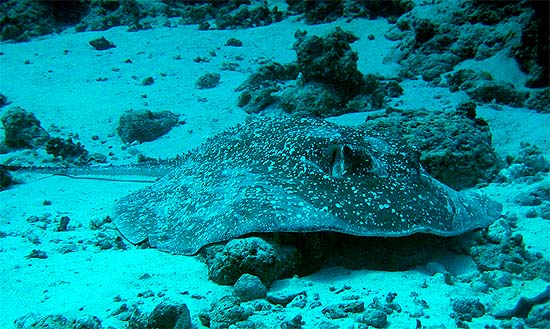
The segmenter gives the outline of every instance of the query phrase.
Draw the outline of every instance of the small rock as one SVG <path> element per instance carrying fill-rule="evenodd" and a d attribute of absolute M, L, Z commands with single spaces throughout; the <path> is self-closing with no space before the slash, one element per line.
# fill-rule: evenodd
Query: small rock
<path fill-rule="evenodd" d="M 541 218 L 546 220 L 550 220 L 550 203 L 547 203 L 541 207 L 540 210 L 540 216 Z"/>
<path fill-rule="evenodd" d="M 336 319 L 348 317 L 350 313 L 359 313 L 365 310 L 363 302 L 355 301 L 356 302 L 344 303 L 329 306 L 323 309 L 322 312 L 324 315 L 331 319 Z"/>
<path fill-rule="evenodd" d="M 467 101 L 462 103 L 458 105 L 456 109 L 457 113 L 467 118 L 472 119 L 472 120 L 476 118 L 476 103 L 471 101 Z"/>
<path fill-rule="evenodd" d="M 522 193 L 517 195 L 514 199 L 515 202 L 521 206 L 537 206 L 542 204 L 542 201 L 540 197 L 533 193 Z"/>
<path fill-rule="evenodd" d="M 52 155 L 56 157 L 60 157 L 64 160 L 75 160 L 82 163 L 87 163 L 89 160 L 88 156 L 88 152 L 85 148 L 80 142 L 74 143 L 71 137 L 64 140 L 61 138 L 56 137 L 48 140 L 45 147 L 47 153 Z"/>
<path fill-rule="evenodd" d="M 60 314 L 52 315 L 41 316 L 35 313 L 29 313 L 15 320 L 15 327 L 18 328 L 72 328 L 72 322 L 64 316 Z"/>
<path fill-rule="evenodd" d="M 509 242 L 511 237 L 511 230 L 507 221 L 502 219 L 496 221 L 488 227 L 486 238 L 490 241 L 494 243 L 505 244 Z"/>
<path fill-rule="evenodd" d="M 147 77 L 143 79 L 141 83 L 142 86 L 149 86 L 153 84 L 154 82 L 154 78 L 152 77 Z"/>
<path fill-rule="evenodd" d="M 5 95 L 4 95 L 0 93 L 0 108 L 10 103 Z"/>
<path fill-rule="evenodd" d="M 237 281 L 234 286 L 234 294 L 238 297 L 243 301 L 252 301 L 250 300 L 265 298 L 266 296 L 267 290 L 265 286 L 262 282 L 259 277 L 249 274 L 243 274 Z"/>
<path fill-rule="evenodd" d="M 195 84 L 198 89 L 209 89 L 213 88 L 217 86 L 220 80 L 220 74 L 216 73 L 207 73 L 198 78 Z"/>
<path fill-rule="evenodd" d="M 528 209 L 525 213 L 525 217 L 528 218 L 536 218 L 538 215 L 536 208 L 530 208 L 532 209 Z"/>
<path fill-rule="evenodd" d="M 323 322 L 319 323 L 319 329 L 339 329 L 340 327 L 339 325 L 334 323 L 328 322 Z"/>
<path fill-rule="evenodd" d="M 13 182 L 13 177 L 9 171 L 2 167 L 0 167 L 0 191 L 12 185 L 14 181 Z"/>
<path fill-rule="evenodd" d="M 509 287 L 512 286 L 512 275 L 509 273 L 504 271 L 500 271 L 489 271 L 483 272 L 482 276 L 482 280 L 491 287 L 497 289 L 505 287 Z"/>
<path fill-rule="evenodd" d="M 533 306 L 526 319 L 525 322 L 529 327 L 536 328 L 550 328 L 550 304 L 547 302 L 546 304 L 542 304 Z"/>
<path fill-rule="evenodd" d="M 387 325 L 387 316 L 384 312 L 375 309 L 371 309 L 364 312 L 356 317 L 356 322 L 368 325 L 377 328 L 385 328 Z"/>
<path fill-rule="evenodd" d="M 188 308 L 186 304 L 176 305 L 171 305 L 164 303 L 162 303 L 157 305 L 150 315 L 148 321 L 148 327 L 151 328 L 172 329 L 173 328 L 184 329 L 188 329 L 192 328 L 191 324 L 190 313 Z"/>
<path fill-rule="evenodd" d="M 415 39 L 417 43 L 423 43 L 431 39 L 435 34 L 436 27 L 433 23 L 426 19 L 418 19 L 413 22 L 413 26 L 415 34 Z"/>
<path fill-rule="evenodd" d="M 138 297 L 147 298 L 155 297 L 155 293 L 151 290 L 150 289 L 143 292 L 138 293 L 137 295 Z"/>
<path fill-rule="evenodd" d="M 548 286 L 543 290 L 537 289 L 529 286 L 524 293 L 522 290 L 522 294 L 516 302 L 512 305 L 506 305 L 497 307 L 494 313 L 495 318 L 499 319 L 526 318 L 531 314 L 537 305 L 548 305 L 548 301 L 550 301 L 550 286 Z M 505 299 L 501 301 L 507 304 L 512 299 Z M 535 319 L 535 316 L 531 317 Z"/>
<path fill-rule="evenodd" d="M 83 318 L 77 319 L 75 320 L 72 328 L 79 329 L 102 329 L 103 327 L 101 323 L 101 320 L 96 316 L 88 316 Z"/>
<path fill-rule="evenodd" d="M 20 107 L 13 107 L 6 111 L 2 117 L 1 121 L 4 127 L 5 142 L 9 147 L 24 148 L 36 148 L 45 144 L 49 139 L 49 135 L 44 128 L 41 127 L 40 122 L 33 114 Z"/>
<path fill-rule="evenodd" d="M 238 297 L 230 296 L 223 297 L 213 305 L 208 314 L 209 324 L 211 329 L 222 328 L 229 328 L 230 326 L 242 321 L 245 321 L 251 315 L 249 311 L 245 310 L 240 304 L 240 300 Z"/>
<path fill-rule="evenodd" d="M 67 228 L 70 221 L 70 218 L 67 216 L 62 216 L 60 219 L 59 224 L 56 230 L 56 231 L 60 232 L 64 232 L 67 231 Z"/>
<path fill-rule="evenodd" d="M 123 142 L 129 144 L 135 141 L 142 143 L 152 141 L 169 132 L 172 128 L 178 124 L 178 115 L 168 111 L 153 112 L 148 110 L 133 111 L 131 110 L 123 113 L 119 121 L 119 125 L 117 128 L 117 132 Z"/>
<path fill-rule="evenodd" d="M 33 249 L 31 253 L 25 257 L 29 259 L 32 258 L 44 259 L 48 258 L 48 257 L 45 251 L 42 251 L 37 249 Z"/>
<path fill-rule="evenodd" d="M 103 37 L 100 38 L 94 39 L 90 41 L 89 40 L 89 44 L 97 50 L 105 50 L 116 47 L 112 42 Z"/>
<path fill-rule="evenodd" d="M 281 325 L 281 329 L 299 329 L 306 323 L 302 320 L 302 316 L 300 315 L 296 315 L 295 317 L 288 321 L 283 322 Z"/>
<path fill-rule="evenodd" d="M 473 290 L 483 293 L 487 293 L 489 290 L 489 285 L 484 282 L 476 280 L 476 281 L 473 282 L 471 286 Z"/>
<path fill-rule="evenodd" d="M 242 47 L 242 41 L 238 39 L 232 37 L 225 42 L 225 46 L 231 46 L 238 47 Z"/>
<path fill-rule="evenodd" d="M 284 276 L 288 276 L 296 271 L 296 264 L 299 259 L 297 248 L 283 247 L 276 244 L 271 244 L 260 238 L 256 237 L 248 237 L 250 238 L 235 239 L 231 240 L 224 246 L 212 246 L 204 249 L 204 255 L 208 268 L 209 278 L 216 283 L 221 284 L 234 284 L 240 276 L 246 273 L 252 274 L 259 277 L 264 284 L 268 286 L 275 280 Z"/>
<path fill-rule="evenodd" d="M 457 299 L 453 300 L 451 305 L 453 310 L 456 314 L 456 321 L 465 321 L 470 322 L 474 318 L 482 317 L 485 313 L 485 306 L 477 299 L 466 298 L 464 299 Z"/>

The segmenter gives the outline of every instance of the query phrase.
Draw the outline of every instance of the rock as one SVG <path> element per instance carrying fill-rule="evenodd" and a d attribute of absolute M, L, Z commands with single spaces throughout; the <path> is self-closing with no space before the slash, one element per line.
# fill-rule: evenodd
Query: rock
<path fill-rule="evenodd" d="M 12 185 L 14 183 L 13 178 L 13 177 L 10 172 L 1 166 L 0 167 L 0 191 L 5 189 Z"/>
<path fill-rule="evenodd" d="M 306 1 L 296 0 L 287 0 L 286 2 L 289 6 L 288 10 L 294 13 L 303 14 L 306 24 L 320 24 L 334 21 L 342 17 L 351 20 L 358 17 L 365 17 L 370 19 L 374 19 L 378 17 L 386 17 L 390 22 L 394 22 L 398 17 L 411 10 L 414 6 L 414 2 L 406 0 L 390 1 L 392 2 L 382 1 L 352 1 L 310 0 Z"/>
<path fill-rule="evenodd" d="M 302 87 L 290 87 L 285 90 L 281 97 L 281 106 L 286 112 L 290 113 L 294 116 L 301 117 L 322 117 L 320 118 L 335 116 L 343 114 L 342 105 L 345 101 L 339 94 L 334 87 L 328 84 L 320 83 L 309 83 Z"/>
<path fill-rule="evenodd" d="M 373 309 L 369 309 L 356 317 L 355 321 L 362 324 L 366 324 L 367 326 L 371 326 L 375 328 L 386 328 L 388 323 L 387 319 L 387 315 L 383 312 L 379 310 Z"/>
<path fill-rule="evenodd" d="M 169 132 L 172 128 L 178 124 L 178 115 L 169 111 L 153 112 L 149 110 L 142 110 L 136 111 L 130 110 L 125 112 L 124 112 L 119 121 L 119 125 L 117 128 L 117 132 L 124 143 L 130 143 L 137 141 L 141 143 L 145 142 L 152 141 Z"/>
<path fill-rule="evenodd" d="M 482 103 L 490 103 L 494 101 L 499 104 L 509 105 L 515 107 L 522 107 L 529 94 L 526 92 L 518 90 L 511 84 L 491 81 L 481 81 L 474 88 L 463 90 L 473 99 Z"/>
<path fill-rule="evenodd" d="M 147 77 L 143 79 L 141 83 L 142 86 L 149 86 L 153 84 L 154 82 L 154 78 L 152 77 Z"/>
<path fill-rule="evenodd" d="M 223 9 L 214 11 L 216 28 L 218 29 L 241 28 L 248 28 L 258 26 L 264 26 L 282 20 L 283 12 L 279 11 L 277 5 L 271 9 L 264 3 L 253 3 L 249 4 L 248 2 L 227 2 L 227 4 Z M 226 2 L 219 2 L 220 4 L 224 4 Z M 205 20 L 210 18 L 204 17 Z"/>
<path fill-rule="evenodd" d="M 418 19 L 413 22 L 413 28 L 415 35 L 415 41 L 418 43 L 423 43 L 429 40 L 436 35 L 436 25 L 426 19 Z"/>
<path fill-rule="evenodd" d="M 70 218 L 67 216 L 62 216 L 59 221 L 58 226 L 56 229 L 56 231 L 60 232 L 64 232 L 68 230 L 68 225 L 70 221 Z"/>
<path fill-rule="evenodd" d="M 95 39 L 89 41 L 89 44 L 97 50 L 105 50 L 113 48 L 117 47 L 116 46 L 115 44 L 103 37 Z"/>
<path fill-rule="evenodd" d="M 513 199 L 516 204 L 523 206 L 531 206 L 529 207 L 539 206 L 546 202 L 550 201 L 550 184 L 544 182 L 536 185 L 534 187 L 527 191 L 517 194 Z"/>
<path fill-rule="evenodd" d="M 531 91 L 529 98 L 525 101 L 525 107 L 536 110 L 538 112 L 547 114 L 550 113 L 550 88 L 544 88 L 540 89 Z"/>
<path fill-rule="evenodd" d="M 339 329 L 340 327 L 339 325 L 331 322 L 325 321 L 318 323 L 319 327 L 319 329 Z"/>
<path fill-rule="evenodd" d="M 78 329 L 102 329 L 103 327 L 101 324 L 102 321 L 96 316 L 87 316 L 89 317 L 81 318 L 76 320 L 71 328 Z"/>
<path fill-rule="evenodd" d="M 216 73 L 207 73 L 198 78 L 195 84 L 198 89 L 209 89 L 213 88 L 217 86 L 220 80 L 220 74 Z"/>
<path fill-rule="evenodd" d="M 0 93 L 0 108 L 1 108 L 11 103 L 6 96 Z"/>
<path fill-rule="evenodd" d="M 295 248 L 279 246 L 275 244 L 271 244 L 260 238 L 254 237 L 230 240 L 225 246 L 214 246 L 205 248 L 204 254 L 209 273 L 209 278 L 213 281 L 219 284 L 231 285 L 235 283 L 240 276 L 246 273 L 254 275 L 260 278 L 260 279 L 267 287 L 275 280 L 285 276 L 289 276 L 296 272 L 299 257 Z"/>
<path fill-rule="evenodd" d="M 473 282 L 472 282 L 471 286 L 473 290 L 483 293 L 488 293 L 490 288 L 489 285 L 484 282 L 477 280 Z"/>
<path fill-rule="evenodd" d="M 512 286 L 512 276 L 510 273 L 502 271 L 487 271 L 482 273 L 482 280 L 489 286 L 493 288 L 498 289 L 505 287 L 509 287 Z"/>
<path fill-rule="evenodd" d="M 22 329 L 52 328 L 59 329 L 101 329 L 105 328 L 101 324 L 101 320 L 95 316 L 89 316 L 77 319 L 69 319 L 63 315 L 59 314 L 55 314 L 43 316 L 35 313 L 29 313 L 19 318 L 14 321 L 15 328 Z"/>
<path fill-rule="evenodd" d="M 527 176 L 529 176 L 528 169 L 525 165 L 521 164 L 512 164 L 506 168 L 501 169 L 498 174 L 496 181 L 501 182 L 511 182 L 517 179 Z"/>
<path fill-rule="evenodd" d="M 524 103 L 529 95 L 529 93 L 515 88 L 512 84 L 493 81 L 493 77 L 486 73 L 474 71 L 470 69 L 461 69 L 447 76 L 447 80 L 451 91 L 456 91 L 461 90 L 467 93 L 473 100 L 483 103 L 489 103 L 494 102 L 501 104 L 517 107 L 521 107 Z"/>
<path fill-rule="evenodd" d="M 33 114 L 19 107 L 14 107 L 7 110 L 4 114 L 1 119 L 4 129 L 6 144 L 11 147 L 24 148 L 36 148 L 44 145 L 49 139 L 49 135 L 44 128 L 41 127 L 40 122 Z"/>
<path fill-rule="evenodd" d="M 246 90 L 251 91 L 258 90 L 266 86 L 273 87 L 278 83 L 290 80 L 295 80 L 298 76 L 298 67 L 296 63 L 282 64 L 275 62 L 271 62 L 261 66 L 253 73 L 240 85 L 234 91 L 242 91 Z"/>
<path fill-rule="evenodd" d="M 350 43 L 357 39 L 353 35 L 338 28 L 333 32 L 323 37 L 315 36 L 308 37 L 304 32 L 299 31 L 295 34 L 297 40 L 294 47 L 297 53 L 298 61 L 285 65 L 270 63 L 262 67 L 235 90 L 241 92 L 238 101 L 238 105 L 244 108 L 247 113 L 257 113 L 278 101 L 283 110 L 297 117 L 325 117 L 336 116 L 346 113 L 382 108 L 385 104 L 387 97 L 399 97 L 403 92 L 402 87 L 395 81 L 382 81 L 385 79 L 371 74 L 364 77 L 357 69 L 357 54 L 351 51 Z M 287 87 L 283 82 L 297 79 L 295 86 L 290 82 Z"/>
<path fill-rule="evenodd" d="M 300 12 L 303 12 L 306 24 L 317 24 L 329 22 L 333 21 L 341 17 L 343 13 L 343 9 L 341 5 L 340 1 L 321 0 L 319 1 L 300 1 L 288 1 L 289 6 L 289 10 Z"/>
<path fill-rule="evenodd" d="M 534 328 L 550 328 L 550 305 L 547 301 L 547 303 L 533 306 L 526 319 L 525 322 L 529 327 Z"/>
<path fill-rule="evenodd" d="M 510 240 L 512 232 L 507 221 L 503 219 L 500 219 L 491 224 L 488 229 L 486 234 L 486 238 L 490 241 L 494 243 L 507 244 Z"/>
<path fill-rule="evenodd" d="M 477 116 L 476 110 L 476 106 L 475 102 L 467 101 L 468 102 L 463 102 L 456 106 L 456 113 L 461 116 L 468 119 L 473 120 L 475 120 Z"/>
<path fill-rule="evenodd" d="M 102 31 L 117 26 L 127 25 L 135 29 L 140 28 L 140 16 L 146 14 L 141 12 L 142 8 L 136 0 L 115 1 L 105 0 L 96 0 L 90 2 L 85 15 L 75 27 L 76 30 L 80 32 L 85 31 Z"/>
<path fill-rule="evenodd" d="M 242 47 L 242 41 L 236 38 L 234 38 L 232 37 L 225 42 L 225 46 Z"/>
<path fill-rule="evenodd" d="M 44 251 L 36 249 L 33 249 L 30 254 L 26 256 L 26 258 L 31 259 L 31 258 L 46 259 L 48 258 L 47 253 Z"/>
<path fill-rule="evenodd" d="M 530 144 L 525 142 L 520 142 L 520 150 L 517 158 L 513 159 L 513 163 L 517 163 L 525 165 L 527 169 L 526 175 L 534 176 L 538 173 L 545 173 L 550 171 L 550 161 L 543 156 L 542 151 L 538 146 Z"/>
<path fill-rule="evenodd" d="M 238 102 L 238 106 L 243 108 L 248 113 L 258 113 L 270 105 L 276 102 L 279 98 L 273 94 L 281 90 L 279 84 L 289 80 L 294 80 L 298 77 L 297 65 L 294 63 L 283 65 L 274 62 L 263 65 L 247 78 L 235 91 L 241 92 Z"/>
<path fill-rule="evenodd" d="M 55 31 L 56 24 L 54 16 L 46 2 L 29 0 L 9 0 L 0 2 L 0 22 L 2 22 L 0 29 L 0 40 L 28 41 L 32 37 L 51 33 Z"/>
<path fill-rule="evenodd" d="M 550 300 L 550 286 L 547 285 L 544 289 L 540 289 L 540 282 L 539 285 L 530 284 L 524 289 L 522 289 L 522 295 L 516 300 L 515 296 L 506 296 L 509 298 L 500 299 L 500 305 L 496 305 L 494 314 L 495 318 L 500 319 L 523 318 L 525 319 L 536 305 L 540 305 L 546 303 Z M 510 301 L 515 301 L 515 304 L 510 304 Z"/>
<path fill-rule="evenodd" d="M 90 159 L 88 156 L 88 152 L 83 145 L 79 141 L 75 144 L 71 138 L 64 140 L 61 138 L 55 137 L 49 139 L 45 147 L 47 153 L 57 157 L 60 157 L 64 160 L 71 160 L 71 162 L 75 162 L 79 163 L 84 164 L 90 161 Z"/>
<path fill-rule="evenodd" d="M 355 302 L 342 303 L 333 305 L 326 307 L 321 312 L 330 319 L 336 319 L 348 317 L 352 313 L 359 313 L 365 311 L 364 303 L 359 301 L 353 301 Z"/>
<path fill-rule="evenodd" d="M 282 322 L 280 328 L 283 329 L 301 329 L 304 324 L 305 326 L 305 322 L 302 320 L 302 316 L 301 315 L 297 315 L 290 320 Z"/>
<path fill-rule="evenodd" d="M 474 318 L 482 317 L 485 313 L 485 306 L 476 299 L 464 298 L 466 299 L 454 299 L 451 304 L 452 308 L 456 315 L 456 320 L 470 322 Z"/>
<path fill-rule="evenodd" d="M 70 329 L 74 328 L 72 321 L 68 319 L 64 316 L 60 314 L 41 316 L 35 313 L 29 313 L 15 320 L 15 327 L 19 329 L 46 328 L 66 329 Z"/>
<path fill-rule="evenodd" d="M 176 305 L 171 305 L 164 303 L 160 303 L 154 309 L 149 316 L 148 323 L 148 328 L 171 329 L 188 329 L 192 328 L 189 309 L 186 304 Z"/>
<path fill-rule="evenodd" d="M 550 162 L 543 155 L 539 147 L 525 142 L 520 142 L 520 150 L 517 156 L 509 156 L 505 159 L 509 166 L 501 170 L 498 175 L 498 181 L 505 182 L 510 182 L 519 179 L 526 182 L 534 182 L 540 174 L 546 173 L 550 171 Z"/>
<path fill-rule="evenodd" d="M 442 53 L 444 54 L 431 54 L 421 58 L 418 58 L 417 61 L 412 60 L 410 65 L 415 65 L 420 72 L 423 80 L 426 81 L 438 81 L 443 73 L 449 72 L 453 70 L 454 66 L 460 62 L 460 58 L 453 54 Z"/>
<path fill-rule="evenodd" d="M 549 73 L 550 69 L 550 48 L 548 41 L 550 32 L 548 28 L 550 5 L 547 1 L 536 1 L 528 3 L 528 8 L 532 11 L 527 22 L 522 27 L 520 42 L 513 46 L 513 54 L 520 66 L 521 70 L 529 74 L 526 86 L 532 88 L 548 87 L 550 83 Z"/>
<path fill-rule="evenodd" d="M 238 106 L 244 108 L 246 113 L 259 113 L 270 105 L 276 102 L 277 98 L 272 94 L 280 90 L 276 87 L 268 87 L 260 89 L 251 92 L 249 91 L 243 91 L 240 95 L 238 101 Z"/>
<path fill-rule="evenodd" d="M 265 298 L 267 291 L 266 287 L 258 277 L 250 274 L 243 274 L 236 282 L 234 286 L 234 294 L 238 297 L 243 301 L 249 301 L 257 299 Z"/>
<path fill-rule="evenodd" d="M 237 324 L 239 322 L 247 320 L 251 313 L 243 308 L 240 304 L 241 302 L 239 298 L 231 296 L 224 296 L 220 300 L 213 304 L 208 314 L 208 319 L 209 325 L 211 329 L 226 329 L 233 325 Z"/>
<path fill-rule="evenodd" d="M 529 192 L 524 192 L 517 194 L 514 198 L 514 202 L 519 205 L 522 206 L 537 206 L 541 205 L 543 201 L 542 200 L 536 193 L 536 191 L 531 191 Z"/>
<path fill-rule="evenodd" d="M 337 27 L 334 31 L 323 37 L 313 36 L 307 36 L 305 32 L 300 31 L 296 32 L 295 36 L 297 40 L 293 48 L 296 50 L 298 69 L 302 74 L 304 82 L 319 82 L 331 85 L 340 93 L 340 97 L 350 99 L 359 93 L 363 84 L 363 75 L 357 68 L 357 63 L 358 57 L 357 52 L 352 50 L 350 44 L 358 39 L 356 36 Z"/>
<path fill-rule="evenodd" d="M 492 144 L 492 135 L 486 122 L 481 118 L 470 119 L 475 110 L 470 109 L 465 111 L 462 104 L 456 111 L 440 111 L 388 109 L 383 113 L 369 116 L 363 126 L 370 134 L 399 143 L 405 143 L 419 152 L 417 160 L 428 173 L 445 184 L 457 189 L 472 187 L 481 182 L 492 181 L 498 171 L 497 157 Z"/>
<path fill-rule="evenodd" d="M 523 38 L 519 30 L 532 14 L 531 9 L 516 2 L 509 2 L 505 5 L 497 6 L 485 1 L 471 1 L 461 6 L 454 6 L 443 2 L 431 4 L 433 10 L 441 13 L 445 12 L 445 17 L 439 15 L 427 16 L 424 10 L 413 10 L 397 19 L 396 26 L 385 35 L 393 40 L 401 40 L 390 52 L 385 60 L 396 62 L 402 65 L 401 75 L 408 77 L 422 76 L 424 80 L 433 82 L 434 85 L 441 85 L 441 73 L 453 71 L 458 64 L 468 59 L 482 60 L 493 56 L 502 51 L 510 53 L 510 48 L 514 49 L 520 45 Z M 529 40 L 530 48 L 525 51 L 534 53 L 544 48 L 535 46 L 535 40 L 539 40 L 540 35 L 531 34 Z M 491 11 L 478 10 L 482 7 L 491 7 Z M 517 31 L 512 35 L 508 32 L 512 30 Z M 548 35 L 548 31 L 544 31 L 544 35 Z M 546 65 L 545 73 L 549 72 Z"/>

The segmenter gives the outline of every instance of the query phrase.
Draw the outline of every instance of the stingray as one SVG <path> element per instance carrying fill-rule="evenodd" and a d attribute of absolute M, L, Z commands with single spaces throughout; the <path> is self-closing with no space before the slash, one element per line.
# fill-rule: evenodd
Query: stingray
<path fill-rule="evenodd" d="M 191 255 L 196 253 L 204 246 L 253 233 L 333 231 L 358 236 L 395 237 L 424 233 L 446 236 L 454 236 L 489 225 L 500 216 L 502 206 L 481 194 L 470 192 L 458 192 L 429 176 L 420 166 L 418 153 L 407 148 L 370 136 L 364 129 L 339 126 L 322 120 L 281 118 L 255 118 L 214 136 L 186 155 L 176 168 L 153 184 L 126 196 L 116 202 L 113 221 L 124 236 L 133 244 L 148 241 L 151 246 L 173 253 Z"/>

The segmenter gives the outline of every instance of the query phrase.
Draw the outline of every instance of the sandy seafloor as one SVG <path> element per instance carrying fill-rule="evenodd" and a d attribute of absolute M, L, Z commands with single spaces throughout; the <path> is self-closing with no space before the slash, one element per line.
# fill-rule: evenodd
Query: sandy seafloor
<path fill-rule="evenodd" d="M 138 152 L 154 158 L 168 158 L 196 147 L 207 137 L 244 120 L 247 116 L 236 104 L 238 94 L 234 90 L 262 61 L 269 60 L 285 63 L 295 60 L 294 33 L 298 28 L 319 35 L 340 26 L 359 35 L 374 34 L 375 40 L 361 39 L 351 45 L 359 54 L 359 70 L 363 73 L 379 73 L 390 77 L 398 68 L 397 64 L 383 64 L 383 57 L 395 43 L 382 37 L 389 26 L 386 21 L 357 19 L 350 23 L 339 21 L 329 24 L 309 26 L 290 17 L 283 22 L 253 29 L 229 31 L 198 31 L 196 26 L 164 27 L 130 33 L 125 26 L 101 32 L 75 33 L 69 30 L 61 34 L 42 37 L 26 43 L 0 44 L 0 90 L 12 103 L 34 113 L 46 129 L 64 137 L 74 133 L 90 152 L 113 153 L 108 160 L 115 164 L 134 163 Z M 124 303 L 130 305 L 141 303 L 140 309 L 146 312 L 163 300 L 188 304 L 194 325 L 202 327 L 197 317 L 199 310 L 232 291 L 231 287 L 217 285 L 208 280 L 207 266 L 194 257 L 174 255 L 153 249 L 103 250 L 83 242 L 78 251 L 64 254 L 56 251 L 66 242 L 90 241 L 98 233 L 89 229 L 90 221 L 110 215 L 116 199 L 143 187 L 143 183 L 76 180 L 58 176 L 25 174 L 17 176 L 25 182 L 0 193 L 0 228 L 10 234 L 0 240 L 0 328 L 12 328 L 15 319 L 30 312 L 44 315 L 61 313 L 68 317 L 99 316 L 105 326 L 124 327 L 125 323 L 110 314 Z M 416 322 L 411 315 L 417 308 L 410 293 L 415 292 L 430 305 L 421 320 L 426 327 L 441 325 L 454 329 L 450 298 L 467 297 L 479 298 L 490 310 L 500 303 L 513 303 L 528 290 L 539 291 L 549 283 L 541 281 L 516 282 L 510 287 L 483 294 L 462 283 L 447 285 L 442 274 L 430 276 L 423 266 L 412 270 L 391 272 L 362 269 L 328 268 L 309 276 L 276 281 L 269 290 L 307 291 L 309 297 L 318 293 L 323 306 L 339 303 L 347 295 L 359 295 L 366 305 L 375 297 L 382 298 L 389 292 L 395 292 L 403 311 L 389 316 L 390 328 L 415 328 Z M 536 144 L 550 158 L 550 117 L 527 109 L 479 105 L 477 114 L 489 122 L 496 150 L 500 157 L 518 153 L 520 141 Z M 121 114 L 129 109 L 171 110 L 187 122 L 155 141 L 125 148 L 115 131 Z M 504 205 L 504 213 L 516 213 L 519 219 L 517 233 L 522 234 L 528 250 L 539 251 L 548 258 L 550 248 L 550 221 L 524 216 L 526 209 L 515 204 L 513 197 L 533 187 L 522 183 L 493 183 L 482 190 Z M 420 79 L 402 82 L 404 96 L 391 101 L 402 108 L 452 108 L 468 97 L 459 92 L 452 94 L 445 88 L 431 88 Z M 282 320 L 301 314 L 305 323 L 304 328 L 316 328 L 322 321 L 329 321 L 321 312 L 322 308 L 306 309 L 287 307 L 278 312 L 253 315 L 269 327 L 276 328 Z M 501 54 L 481 62 L 464 63 L 460 66 L 478 65 L 504 79 L 520 85 L 525 78 L 513 60 Z M 29 216 L 42 216 L 49 213 L 54 221 L 65 215 L 70 217 L 74 231 L 56 232 L 50 227 L 43 230 L 26 221 Z M 466 274 L 475 270 L 465 257 L 448 257 L 443 254 L 433 258 L 456 273 Z M 195 80 L 207 71 L 221 73 L 221 83 L 214 89 L 197 90 Z M 118 47 L 105 51 L 95 51 L 87 42 L 103 35 Z M 346 124 L 357 124 L 363 121 L 366 113 L 341 116 L 334 121 Z M 472 329 L 497 322 L 488 314 L 471 322 Z M 48 253 L 48 259 L 25 258 L 35 248 Z M 242 40 L 244 47 L 225 47 L 224 43 L 230 36 Z M 354 327 L 353 317 L 331 321 L 343 328 Z M 238 71 L 221 71 L 222 62 L 239 63 Z M 29 151 L 18 151 L 1 157 L 32 157 Z M 150 75 L 156 80 L 152 86 L 141 86 L 141 80 Z M 331 292 L 330 287 L 340 288 L 346 285 L 352 288 L 341 294 Z M 194 63 L 193 57 L 208 56 L 210 63 Z M 145 298 L 137 295 L 152 290 L 156 296 Z M 39 246 L 31 243 L 36 237 L 40 240 Z M 209 51 L 215 51 L 217 56 L 210 58 Z M 52 202 L 49 206 L 43 204 L 46 199 Z M 147 273 L 150 279 L 139 279 Z"/>

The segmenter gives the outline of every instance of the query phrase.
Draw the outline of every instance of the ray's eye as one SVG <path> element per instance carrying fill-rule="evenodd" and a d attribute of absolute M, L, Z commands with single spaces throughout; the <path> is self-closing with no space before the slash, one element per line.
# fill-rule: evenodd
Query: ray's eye
<path fill-rule="evenodd" d="M 369 170 L 373 169 L 374 163 L 372 157 L 368 154 L 363 154 L 362 158 L 361 156 L 361 160 L 360 164 L 363 169 L 367 171 L 371 171 Z"/>
<path fill-rule="evenodd" d="M 329 161 L 329 174 L 333 177 L 340 178 L 346 176 L 360 174 L 358 175 L 369 173 L 373 166 L 373 160 L 367 152 L 364 152 L 360 149 L 355 149 L 351 146 L 346 144 L 332 145 L 328 150 Z"/>
<path fill-rule="evenodd" d="M 367 151 L 360 149 L 355 149 L 348 145 L 344 144 L 345 145 L 333 145 L 328 149 L 329 161 L 329 174 L 333 177 L 339 178 L 351 175 L 364 175 L 370 173 L 374 166 L 373 159 Z"/>
<path fill-rule="evenodd" d="M 352 148 L 347 145 L 343 145 L 345 146 L 342 146 L 342 150 L 343 156 L 347 159 L 351 158 L 353 154 Z"/>

